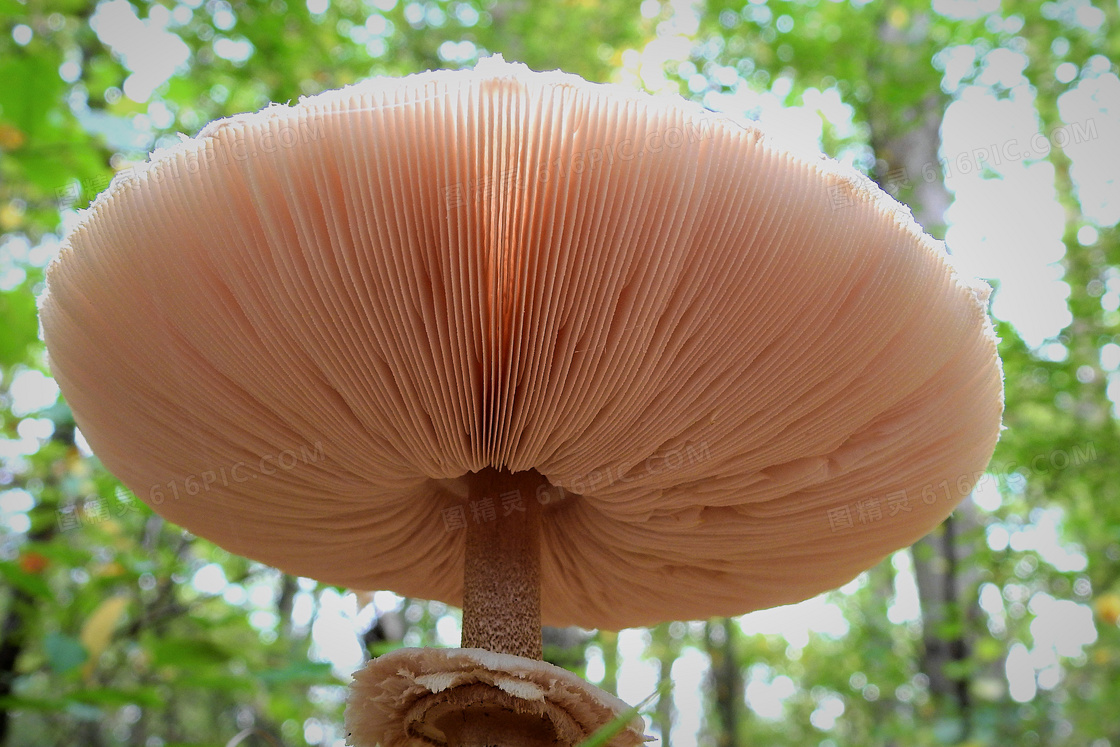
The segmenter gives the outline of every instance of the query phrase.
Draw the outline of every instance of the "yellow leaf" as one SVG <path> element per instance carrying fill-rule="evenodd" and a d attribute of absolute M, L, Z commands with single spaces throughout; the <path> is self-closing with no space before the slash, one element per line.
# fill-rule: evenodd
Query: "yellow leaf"
<path fill-rule="evenodd" d="M 111 578 L 116 577 L 124 574 L 126 571 L 125 567 L 120 563 L 116 561 L 112 561 L 101 566 L 95 573 L 98 577 Z"/>
<path fill-rule="evenodd" d="M 14 126 L 0 122 L 0 149 L 9 151 L 19 149 L 24 143 L 26 138 L 23 132 Z"/>
<path fill-rule="evenodd" d="M 108 646 L 113 632 L 123 615 L 130 600 L 124 596 L 115 596 L 104 600 L 87 619 L 83 625 L 79 637 L 89 656 L 82 673 L 87 679 L 91 676 L 100 656 Z"/>
<path fill-rule="evenodd" d="M 1097 612 L 1101 619 L 1109 625 L 1116 625 L 1120 617 L 1120 595 L 1113 593 L 1106 593 L 1098 598 L 1095 604 Z"/>
<path fill-rule="evenodd" d="M 112 518 L 108 518 L 100 522 L 100 527 L 101 531 L 114 537 L 119 537 L 122 528 L 119 522 Z"/>
<path fill-rule="evenodd" d="M 23 211 L 20 207 L 13 203 L 9 203 L 0 208 L 0 229 L 7 231 L 16 229 L 23 223 Z"/>

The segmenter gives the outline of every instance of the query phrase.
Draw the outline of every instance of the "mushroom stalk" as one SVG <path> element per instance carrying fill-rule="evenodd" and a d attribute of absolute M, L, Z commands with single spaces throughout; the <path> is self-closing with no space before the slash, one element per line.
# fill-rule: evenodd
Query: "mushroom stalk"
<path fill-rule="evenodd" d="M 488 468 L 466 476 L 472 514 L 467 522 L 463 609 L 462 648 L 477 648 L 539 660 L 542 656 L 540 603 L 540 505 L 536 497 L 540 486 L 548 484 L 544 477 L 534 470 L 515 473 Z"/>

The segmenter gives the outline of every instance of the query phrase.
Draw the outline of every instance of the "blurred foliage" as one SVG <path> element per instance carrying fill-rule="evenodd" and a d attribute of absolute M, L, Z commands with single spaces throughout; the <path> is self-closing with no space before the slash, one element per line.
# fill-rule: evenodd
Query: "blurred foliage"
<path fill-rule="evenodd" d="M 0 745 L 115 745 L 334 744 L 339 740 L 344 682 L 312 644 L 312 626 L 337 589 L 290 578 L 228 554 L 167 524 L 126 492 L 84 451 L 65 403 L 24 404 L 26 386 L 50 387 L 33 300 L 69 219 L 107 184 L 113 173 L 211 120 L 379 75 L 466 66 L 495 51 L 539 69 L 565 68 L 591 79 L 679 87 L 680 92 L 716 107 L 722 94 L 769 92 L 788 107 L 821 92 L 834 92 L 852 112 L 850 128 L 823 122 L 822 149 L 849 158 L 943 229 L 921 185 L 942 189 L 942 163 L 893 185 L 889 177 L 923 116 L 936 123 L 966 85 L 1014 93 L 981 77 L 984 62 L 1002 50 L 1025 56 L 1027 85 L 1043 133 L 1063 124 L 1059 98 L 1088 76 L 1116 75 L 1120 49 L 1120 8 L 1103 0 L 944 2 L 836 0 L 603 1 L 174 0 L 0 0 L 0 578 Z M 709 661 L 699 742 L 706 745 L 1021 745 L 1120 746 L 1120 487 L 1116 480 L 1120 436 L 1102 352 L 1119 339 L 1120 233 L 1115 225 L 1094 225 L 1097 237 L 1083 246 L 1080 194 L 1068 156 L 1055 146 L 1047 156 L 1066 221 L 1063 268 L 1073 320 L 1043 353 L 1026 345 L 1006 322 L 998 327 L 1007 382 L 1007 426 L 987 481 L 997 486 L 1002 500 L 950 539 L 967 550 L 957 606 L 894 622 L 890 613 L 927 549 L 901 553 L 826 598 L 842 612 L 845 632 L 792 641 L 778 635 L 746 635 L 736 620 L 659 626 L 643 637 L 645 655 L 662 687 L 678 676 L 673 662 L 694 653 Z M 447 607 L 408 600 L 371 618 L 370 596 L 353 597 L 355 632 L 369 653 L 441 640 L 436 631 Z M 622 637 L 601 632 L 556 653 L 568 667 L 591 672 L 610 690 L 619 682 Z M 1096 637 L 1082 649 L 1046 651 L 1035 623 L 1047 604 L 1091 619 Z M 149 95 L 141 83 L 147 65 L 120 42 L 154 30 L 183 60 Z M 1067 549 L 1085 557 L 1084 568 L 1060 570 L 1019 537 L 1054 516 Z M 969 644 L 942 672 L 959 688 L 955 700 L 933 691 L 924 650 L 930 636 Z M 1023 703 L 1011 697 L 1006 671 L 1025 655 L 1039 687 Z M 651 727 L 664 738 L 686 702 L 679 686 L 651 711 Z M 976 60 L 957 82 L 947 80 L 945 52 L 971 46 Z M 205 593 L 192 580 L 203 570 L 224 576 L 223 592 Z M 782 694 L 778 712 L 751 711 L 765 692 Z"/>

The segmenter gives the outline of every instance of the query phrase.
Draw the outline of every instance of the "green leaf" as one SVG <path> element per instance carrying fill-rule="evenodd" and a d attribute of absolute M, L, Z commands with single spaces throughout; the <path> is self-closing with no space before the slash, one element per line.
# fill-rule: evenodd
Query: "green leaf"
<path fill-rule="evenodd" d="M 0 293 L 0 329 L 5 330 L 0 336 L 0 366 L 10 366 L 27 360 L 29 347 L 38 341 L 38 329 L 37 312 L 34 295 L 26 283 L 10 291 Z"/>
<path fill-rule="evenodd" d="M 64 701 L 59 699 L 33 698 L 18 696 L 0 697 L 0 709 L 12 711 L 28 711 L 57 712 L 64 708 Z"/>
<path fill-rule="evenodd" d="M 193 668 L 201 666 L 225 663 L 230 657 L 229 653 L 210 641 L 179 638 L 171 638 L 153 641 L 149 644 L 154 666 L 184 666 Z"/>
<path fill-rule="evenodd" d="M 369 649 L 370 655 L 375 658 L 390 652 L 405 647 L 404 643 L 400 641 L 387 640 L 385 641 L 378 641 L 370 644 Z"/>
<path fill-rule="evenodd" d="M 63 674 L 80 666 L 88 659 L 88 653 L 80 641 L 73 637 L 58 633 L 48 633 L 44 642 L 44 647 L 49 665 L 56 674 Z"/>
<path fill-rule="evenodd" d="M 0 575 L 12 586 L 23 591 L 32 596 L 41 599 L 48 599 L 52 596 L 49 587 L 43 578 L 26 572 L 19 568 L 16 563 L 9 561 L 0 562 Z"/>
<path fill-rule="evenodd" d="M 204 671 L 191 671 L 188 678 L 179 685 L 183 687 L 189 687 L 210 692 L 224 692 L 229 693 L 238 692 L 251 693 L 258 685 L 257 680 L 252 674 L 236 675 L 211 669 Z"/>
<path fill-rule="evenodd" d="M 77 703 L 94 706 L 101 705 L 116 707 L 133 704 L 150 707 L 158 707 L 163 705 L 163 700 L 155 687 L 141 687 L 129 689 L 108 688 L 86 689 L 73 694 L 70 699 Z"/>
<path fill-rule="evenodd" d="M 298 682 L 302 684 L 326 684 L 335 682 L 329 663 L 306 661 L 295 662 L 281 669 L 263 671 L 258 674 L 258 678 L 265 683 L 274 684 Z"/>
<path fill-rule="evenodd" d="M 60 107 L 62 92 L 65 88 L 65 84 L 58 74 L 57 70 L 62 61 L 61 52 L 31 55 L 26 53 L 13 55 L 0 62 L 0 80 L 6 81 L 0 88 L 0 117 L 14 125 L 32 137 L 40 136 L 49 111 L 55 107 Z"/>

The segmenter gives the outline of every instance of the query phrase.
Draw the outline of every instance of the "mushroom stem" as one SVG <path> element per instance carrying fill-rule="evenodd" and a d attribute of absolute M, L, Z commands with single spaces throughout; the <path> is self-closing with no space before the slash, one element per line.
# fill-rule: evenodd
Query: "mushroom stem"
<path fill-rule="evenodd" d="M 542 656 L 540 602 L 540 505 L 537 499 L 538 488 L 549 483 L 534 470 L 515 473 L 488 468 L 466 476 L 471 512 L 467 522 L 463 610 L 462 648 L 477 648 L 539 660 Z"/>

